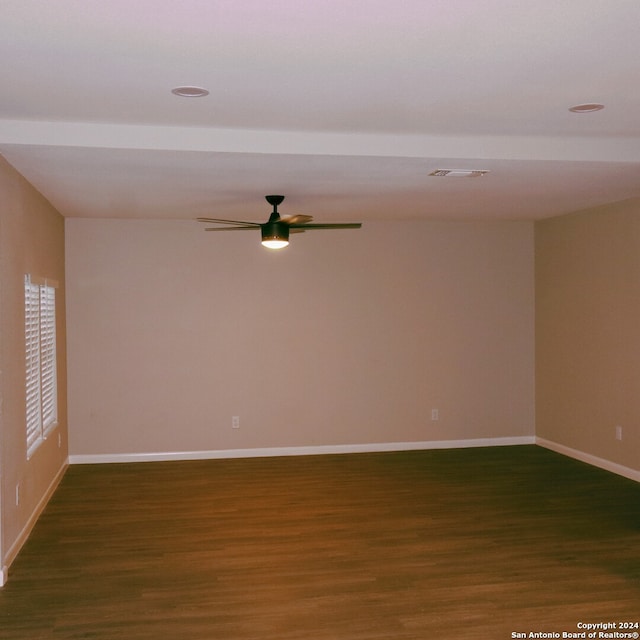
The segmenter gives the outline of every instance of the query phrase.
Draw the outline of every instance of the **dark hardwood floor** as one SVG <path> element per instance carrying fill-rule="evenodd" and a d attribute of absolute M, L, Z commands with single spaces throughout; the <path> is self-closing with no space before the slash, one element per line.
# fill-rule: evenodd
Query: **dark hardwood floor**
<path fill-rule="evenodd" d="M 207 640 L 508 639 L 513 633 L 579 631 L 578 623 L 640 621 L 640 485 L 535 446 L 391 453 L 83 466 L 72 466 L 13 565 L 7 585 L 0 592 L 0 640 L 52 639 Z"/>

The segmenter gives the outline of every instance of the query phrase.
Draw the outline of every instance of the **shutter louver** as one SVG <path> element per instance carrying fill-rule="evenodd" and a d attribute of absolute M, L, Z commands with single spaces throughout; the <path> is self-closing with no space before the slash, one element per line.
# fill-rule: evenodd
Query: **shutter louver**
<path fill-rule="evenodd" d="M 45 285 L 40 287 L 40 338 L 42 425 L 44 435 L 57 424 L 56 344 L 55 303 L 55 288 Z"/>
<path fill-rule="evenodd" d="M 29 455 L 40 441 L 42 433 L 41 410 L 40 348 L 40 297 L 39 286 L 31 283 L 30 279 L 26 276 L 25 281 L 25 334 L 26 356 L 26 418 L 27 454 Z"/>

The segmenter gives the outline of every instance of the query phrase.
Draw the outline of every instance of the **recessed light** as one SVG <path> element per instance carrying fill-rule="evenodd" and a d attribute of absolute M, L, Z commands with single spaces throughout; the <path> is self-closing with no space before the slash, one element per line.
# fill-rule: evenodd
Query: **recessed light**
<path fill-rule="evenodd" d="M 604 109 L 604 105 L 599 103 L 587 103 L 583 104 L 579 104 L 569 108 L 569 111 L 575 113 L 588 113 L 598 111 Z"/>
<path fill-rule="evenodd" d="M 203 88 L 195 86 L 180 86 L 172 89 L 172 93 L 178 96 L 183 97 L 204 97 L 209 95 L 209 91 Z"/>
<path fill-rule="evenodd" d="M 439 169 L 441 170 L 436 170 L 430 173 L 429 176 L 440 177 L 479 177 L 487 174 L 490 170 L 447 170 Z"/>

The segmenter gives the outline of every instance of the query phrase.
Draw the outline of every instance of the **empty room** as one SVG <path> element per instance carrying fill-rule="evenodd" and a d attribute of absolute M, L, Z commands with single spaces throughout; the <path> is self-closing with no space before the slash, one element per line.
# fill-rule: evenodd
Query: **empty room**
<path fill-rule="evenodd" d="M 638 638 L 640 618 L 640 67 L 640 5 L 630 1 L 440 2 L 201 0 L 111 2 L 7 0 L 0 11 L 0 274 L 0 640 L 110 638 L 271 639 Z"/>

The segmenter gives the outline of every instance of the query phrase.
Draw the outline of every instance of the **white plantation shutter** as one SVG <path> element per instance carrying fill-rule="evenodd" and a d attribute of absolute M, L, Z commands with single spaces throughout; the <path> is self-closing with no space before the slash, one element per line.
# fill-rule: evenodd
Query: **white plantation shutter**
<path fill-rule="evenodd" d="M 55 288 L 43 284 L 40 288 L 40 353 L 42 420 L 42 426 L 44 435 L 57 424 L 57 392 L 56 359 L 56 335 L 55 312 Z"/>
<path fill-rule="evenodd" d="M 31 283 L 30 276 L 25 276 L 25 335 L 26 357 L 26 423 L 27 453 L 30 454 L 40 440 L 42 432 L 41 411 L 40 351 L 40 297 L 39 286 Z"/>
<path fill-rule="evenodd" d="M 55 288 L 47 284 L 35 284 L 29 276 L 25 276 L 25 353 L 26 375 L 26 440 L 28 457 L 35 450 L 50 429 L 57 425 L 56 336 L 55 313 Z"/>

